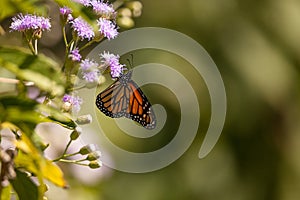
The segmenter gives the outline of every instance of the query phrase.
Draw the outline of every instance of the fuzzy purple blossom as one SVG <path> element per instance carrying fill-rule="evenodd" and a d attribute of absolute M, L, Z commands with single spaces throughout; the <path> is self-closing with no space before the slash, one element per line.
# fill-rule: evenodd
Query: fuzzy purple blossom
<path fill-rule="evenodd" d="M 120 77 L 123 73 L 124 67 L 126 65 L 124 65 L 117 63 L 115 64 L 110 66 L 111 73 L 111 77 L 114 78 Z"/>
<path fill-rule="evenodd" d="M 83 102 L 81 98 L 78 96 L 74 96 L 67 94 L 66 93 L 63 97 L 62 101 L 65 103 L 67 103 L 71 104 L 71 107 L 72 105 L 74 111 L 77 112 L 80 110 L 82 102 Z"/>
<path fill-rule="evenodd" d="M 104 52 L 100 54 L 101 63 L 106 66 L 111 66 L 109 65 L 113 62 L 119 62 L 120 55 L 119 57 L 119 55 L 115 55 L 111 53 L 107 52 L 104 51 Z"/>
<path fill-rule="evenodd" d="M 81 40 L 88 39 L 86 40 L 90 40 L 94 38 L 95 34 L 92 27 L 86 21 L 80 17 L 78 17 L 71 21 L 70 22 L 72 26 L 73 30 L 74 30 Z"/>
<path fill-rule="evenodd" d="M 100 72 L 98 68 L 99 64 L 93 60 L 85 59 L 81 61 L 80 66 L 81 73 L 82 77 L 86 82 L 91 82 L 89 83 L 96 82 L 97 82 L 99 78 L 100 74 Z"/>
<path fill-rule="evenodd" d="M 117 26 L 115 23 L 109 20 L 104 18 L 101 18 L 97 20 L 99 28 L 99 32 L 105 36 L 108 40 L 113 39 L 118 35 Z"/>
<path fill-rule="evenodd" d="M 65 7 L 60 8 L 59 11 L 61 15 L 67 16 L 72 13 L 71 9 L 65 6 Z"/>
<path fill-rule="evenodd" d="M 10 28 L 13 31 L 18 31 L 37 30 L 42 30 L 42 31 L 46 30 L 50 30 L 51 26 L 49 18 L 45 18 L 45 17 L 28 14 L 26 15 L 20 14 L 12 18 L 13 23 L 12 21 Z"/>
<path fill-rule="evenodd" d="M 92 0 L 94 1 L 90 1 L 92 2 L 90 3 L 95 13 L 96 13 L 103 16 L 110 17 L 114 17 L 116 13 L 113 7 L 113 5 L 106 2 L 103 2 L 103 0 Z"/>
<path fill-rule="evenodd" d="M 80 61 L 82 57 L 79 52 L 79 50 L 80 49 L 76 48 L 70 52 L 69 57 L 72 61 Z"/>
<path fill-rule="evenodd" d="M 111 77 L 114 78 L 116 78 L 122 75 L 124 70 L 124 66 L 126 65 L 120 64 L 119 60 L 120 56 L 119 55 L 115 55 L 108 52 L 103 52 L 105 53 L 100 54 L 101 61 L 103 65 L 107 67 L 109 66 L 110 68 Z"/>
<path fill-rule="evenodd" d="M 97 70 L 93 70 L 95 71 L 84 72 L 83 75 L 83 79 L 87 82 L 94 83 L 92 82 L 97 82 L 99 78 L 99 73 L 101 73 Z"/>
<path fill-rule="evenodd" d="M 81 4 L 85 6 L 89 6 L 90 4 L 90 0 L 74 0 L 72 1 L 80 4 Z"/>
<path fill-rule="evenodd" d="M 99 64 L 93 60 L 85 59 L 81 61 L 80 65 L 80 69 L 85 71 L 88 70 L 93 67 L 98 67 Z"/>

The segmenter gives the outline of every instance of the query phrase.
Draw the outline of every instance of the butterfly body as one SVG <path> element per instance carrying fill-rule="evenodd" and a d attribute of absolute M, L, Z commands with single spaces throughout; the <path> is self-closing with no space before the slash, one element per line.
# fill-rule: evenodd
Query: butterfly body
<path fill-rule="evenodd" d="M 108 116 L 112 118 L 117 118 L 124 117 L 129 118 L 137 122 L 147 129 L 154 129 L 156 126 L 156 119 L 150 103 L 147 98 L 142 91 L 137 85 L 131 78 L 132 74 L 132 71 L 127 72 L 129 73 L 124 74 L 118 78 L 119 79 L 103 91 L 97 95 L 96 101 L 96 105 L 101 112 Z"/>

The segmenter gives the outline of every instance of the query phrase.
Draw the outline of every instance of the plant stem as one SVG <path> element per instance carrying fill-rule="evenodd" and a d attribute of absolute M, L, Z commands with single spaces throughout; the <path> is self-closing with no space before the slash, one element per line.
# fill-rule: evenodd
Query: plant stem
<path fill-rule="evenodd" d="M 18 84 L 19 82 L 20 81 L 16 79 L 8 78 L 0 77 L 0 82 L 3 83 L 14 84 Z"/>
<path fill-rule="evenodd" d="M 64 158 L 74 156 L 80 153 L 78 152 L 70 154 L 66 154 L 65 153 Z"/>
<path fill-rule="evenodd" d="M 33 55 L 36 55 L 35 52 L 34 48 L 32 44 L 32 41 L 30 40 L 28 40 L 27 36 L 26 39 L 28 43 L 28 45 Z"/>
<path fill-rule="evenodd" d="M 62 31 L 64 41 L 66 48 L 67 50 L 69 46 L 68 43 L 67 39 L 66 34 L 65 26 L 63 26 Z"/>
<path fill-rule="evenodd" d="M 88 42 L 83 46 L 79 49 L 81 51 L 85 49 L 85 48 L 89 46 L 93 43 L 95 42 L 92 40 Z"/>
<path fill-rule="evenodd" d="M 88 164 L 84 163 L 80 163 L 80 161 L 85 161 L 83 160 L 71 160 L 61 159 L 60 161 L 62 162 L 75 164 L 84 166 L 88 166 Z"/>
<path fill-rule="evenodd" d="M 70 139 L 64 151 L 61 156 L 51 161 L 54 162 L 61 161 L 62 159 L 66 157 L 66 155 L 65 155 L 69 147 L 73 140 L 71 139 Z"/>
<path fill-rule="evenodd" d="M 35 55 L 39 54 L 38 53 L 38 44 L 37 46 L 38 43 L 36 38 L 34 41 L 35 46 L 34 44 Z"/>

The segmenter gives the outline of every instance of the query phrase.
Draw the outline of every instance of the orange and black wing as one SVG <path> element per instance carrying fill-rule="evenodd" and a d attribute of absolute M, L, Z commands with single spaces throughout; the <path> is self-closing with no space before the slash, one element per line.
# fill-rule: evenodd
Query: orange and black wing
<path fill-rule="evenodd" d="M 129 105 L 127 109 L 127 116 L 124 116 L 130 118 L 135 121 L 139 123 L 144 127 L 147 129 L 154 129 L 156 126 L 156 120 L 155 115 L 151 107 L 151 105 L 147 98 L 143 93 L 142 91 L 137 85 L 134 81 L 130 80 L 127 85 L 128 90 L 130 91 L 129 96 Z"/>
<path fill-rule="evenodd" d="M 99 109 L 102 112 L 106 115 L 113 118 L 126 117 L 131 119 L 139 123 L 147 129 L 154 129 L 156 125 L 156 119 L 150 103 L 147 98 L 140 89 L 135 82 L 130 79 L 131 73 L 126 77 L 122 77 L 102 92 L 97 95 L 96 101 L 96 105 Z"/>
<path fill-rule="evenodd" d="M 106 115 L 113 118 L 118 118 L 124 116 L 125 112 L 127 109 L 129 101 L 129 97 L 126 98 L 126 88 L 118 81 L 117 81 L 111 85 L 106 89 L 104 91 L 97 95 L 96 101 L 96 105 L 99 109 L 102 112 Z"/>

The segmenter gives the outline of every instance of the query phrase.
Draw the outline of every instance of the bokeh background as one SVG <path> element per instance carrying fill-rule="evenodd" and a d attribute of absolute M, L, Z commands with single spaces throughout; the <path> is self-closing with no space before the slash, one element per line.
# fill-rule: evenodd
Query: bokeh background
<path fill-rule="evenodd" d="M 183 60 L 177 59 L 165 52 L 154 51 L 134 52 L 134 61 L 136 65 L 149 62 L 161 62 L 182 71 L 195 88 L 201 109 L 201 119 L 198 134 L 191 146 L 176 162 L 160 170 L 144 174 L 131 174 L 113 170 L 104 166 L 99 170 L 89 170 L 78 167 L 63 166 L 71 188 L 64 190 L 51 185 L 48 194 L 49 199 L 127 200 L 164 200 L 168 199 L 179 200 L 185 199 L 200 200 L 294 200 L 300 198 L 300 97 L 299 93 L 300 47 L 300 0 L 263 0 L 259 1 L 241 0 L 163 0 L 140 0 L 143 4 L 143 12 L 140 18 L 136 18 L 136 27 L 162 27 L 172 29 L 188 35 L 204 47 L 218 67 L 224 81 L 227 94 L 228 108 L 225 126 L 219 141 L 211 153 L 203 159 L 198 159 L 197 155 L 209 123 L 210 113 L 209 95 L 201 76 L 194 77 L 190 65 Z M 110 137 L 117 142 L 121 141 L 125 148 L 132 151 L 146 151 L 165 145 L 173 136 L 168 134 L 168 126 L 156 141 L 143 145 L 135 144 L 133 149 L 132 141 L 123 140 L 120 132 L 114 131 Z M 42 40 L 43 52 L 58 60 L 62 60 L 64 50 L 58 29 L 53 28 Z M 144 91 L 155 104 L 160 102 L 173 113 L 169 120 L 178 119 L 178 105 L 171 94 L 166 89 L 164 97 L 154 90 L 156 86 L 145 86 Z M 68 135 L 57 129 L 46 125 L 40 129 L 55 132 L 51 139 L 58 146 Z M 1 43 L 19 43 L 16 34 L 12 34 L 5 39 L 0 39 Z M 49 2 L 51 18 L 55 21 L 59 17 L 55 6 Z"/>

